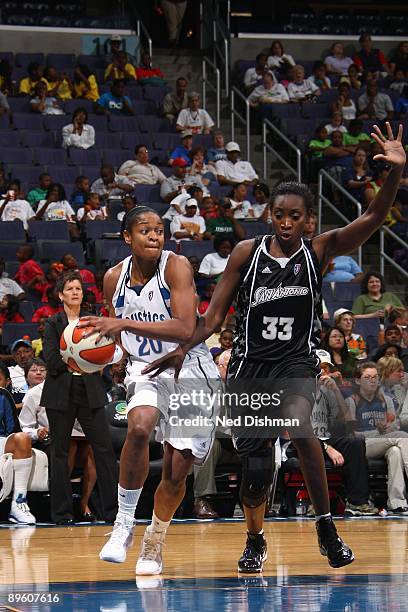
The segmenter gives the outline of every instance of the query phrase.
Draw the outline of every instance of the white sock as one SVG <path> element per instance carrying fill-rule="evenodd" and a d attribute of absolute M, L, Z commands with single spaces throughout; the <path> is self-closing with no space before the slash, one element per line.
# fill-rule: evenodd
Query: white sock
<path fill-rule="evenodd" d="M 329 513 L 321 515 L 317 515 L 315 516 L 315 520 L 316 522 L 323 518 L 331 518 L 331 516 L 332 516 L 330 512 Z"/>
<path fill-rule="evenodd" d="M 32 466 L 32 457 L 22 459 L 13 459 L 14 481 L 13 502 L 17 502 L 19 499 L 23 498 L 25 499 L 27 495 L 27 488 Z"/>
<path fill-rule="evenodd" d="M 151 524 L 149 527 L 149 531 L 159 533 L 165 533 L 170 524 L 171 521 L 163 521 L 158 518 L 153 511 L 152 520 Z"/>
<path fill-rule="evenodd" d="M 134 519 L 135 512 L 139 498 L 142 492 L 142 488 L 132 490 L 128 490 L 123 488 L 118 484 L 118 516 L 121 515 L 127 518 Z"/>

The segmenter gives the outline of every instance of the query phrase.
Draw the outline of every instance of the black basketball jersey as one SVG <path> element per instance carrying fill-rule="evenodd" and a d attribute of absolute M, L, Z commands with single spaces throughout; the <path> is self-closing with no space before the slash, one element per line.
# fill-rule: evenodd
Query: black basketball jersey
<path fill-rule="evenodd" d="M 321 319 L 321 289 L 322 277 L 317 257 L 309 241 L 302 239 L 300 248 L 289 258 L 273 258 L 269 252 L 271 236 L 256 237 L 251 254 L 241 271 L 241 283 L 237 298 L 237 322 L 232 357 L 235 367 L 244 359 L 280 363 L 301 363 L 305 361 L 317 363 L 317 358 L 314 352 L 320 341 Z"/>

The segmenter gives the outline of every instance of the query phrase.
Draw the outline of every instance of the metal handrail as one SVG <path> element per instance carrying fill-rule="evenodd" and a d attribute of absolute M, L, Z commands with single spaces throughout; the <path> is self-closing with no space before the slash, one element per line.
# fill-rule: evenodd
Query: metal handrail
<path fill-rule="evenodd" d="M 267 177 L 267 153 L 268 151 L 274 155 L 280 162 L 296 176 L 298 181 L 301 182 L 301 177 L 302 173 L 301 166 L 301 150 L 280 130 L 272 123 L 268 119 L 264 119 L 262 126 L 262 138 L 263 160 L 263 176 L 266 181 Z M 270 129 L 293 150 L 295 151 L 297 160 L 296 169 L 291 166 L 278 152 L 275 148 L 267 142 L 267 134 L 268 128 Z"/>
<path fill-rule="evenodd" d="M 361 217 L 362 209 L 361 203 L 345 190 L 343 186 L 330 176 L 323 168 L 319 173 L 318 178 L 318 232 L 321 233 L 322 203 L 324 203 L 339 217 L 346 223 L 351 223 L 351 220 L 347 218 L 344 214 L 325 197 L 323 193 L 323 179 L 327 180 L 351 202 L 357 209 L 357 217 Z M 362 246 L 360 245 L 358 249 L 358 263 L 361 268 L 362 266 Z"/>
<path fill-rule="evenodd" d="M 233 86 L 231 90 L 231 140 L 234 141 L 235 139 L 235 117 L 237 117 L 245 127 L 246 131 L 246 160 L 250 162 L 250 105 L 248 100 L 237 87 Z M 235 94 L 244 101 L 246 108 L 246 115 L 244 118 L 235 108 Z"/>
<path fill-rule="evenodd" d="M 206 100 L 207 92 L 207 87 L 213 91 L 215 91 L 216 99 L 216 126 L 219 127 L 220 125 L 220 116 L 221 98 L 220 75 L 220 70 L 216 66 L 208 57 L 204 57 L 202 61 L 202 103 L 204 110 L 206 109 L 207 99 Z M 213 70 L 216 76 L 216 85 L 214 86 L 207 78 L 207 65 Z"/>
<path fill-rule="evenodd" d="M 141 34 L 143 33 L 146 39 L 147 44 L 150 57 L 152 58 L 152 40 L 143 22 L 138 18 L 136 21 L 136 32 L 139 39 L 139 47 L 141 44 Z"/>
<path fill-rule="evenodd" d="M 229 94 L 230 73 L 229 66 L 230 68 L 229 59 L 229 40 L 228 35 L 226 36 L 223 28 L 219 20 L 213 19 L 213 56 L 214 62 L 217 66 L 217 55 L 220 60 L 222 66 L 224 70 L 225 86 L 225 95 L 228 96 Z M 219 48 L 217 38 L 219 33 L 220 33 L 223 46 L 223 50 Z"/>
<path fill-rule="evenodd" d="M 389 234 L 392 238 L 408 250 L 408 243 L 401 238 L 386 226 L 383 226 L 380 231 L 380 271 L 382 275 L 384 275 L 385 261 L 389 263 L 397 270 L 407 278 L 408 278 L 408 271 L 403 268 L 392 259 L 385 251 L 385 233 Z"/>

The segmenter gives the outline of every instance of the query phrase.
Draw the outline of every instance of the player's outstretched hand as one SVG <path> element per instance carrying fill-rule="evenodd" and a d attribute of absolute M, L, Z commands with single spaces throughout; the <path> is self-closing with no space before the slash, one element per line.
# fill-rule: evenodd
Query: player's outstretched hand
<path fill-rule="evenodd" d="M 166 355 L 154 361 L 149 364 L 142 370 L 141 374 L 151 374 L 152 378 L 157 376 L 164 371 L 171 368 L 174 368 L 174 376 L 176 381 L 178 380 L 179 374 L 185 358 L 185 353 L 181 347 L 177 347 L 177 348 Z"/>
<path fill-rule="evenodd" d="M 380 128 L 376 125 L 373 126 L 375 131 L 370 134 L 382 148 L 383 153 L 375 155 L 373 159 L 377 161 L 380 160 L 385 162 L 394 166 L 404 166 L 406 162 L 406 154 L 402 143 L 403 125 L 399 125 L 398 133 L 395 139 L 393 133 L 390 123 L 386 121 L 387 138 L 382 134 Z"/>
<path fill-rule="evenodd" d="M 81 317 L 77 327 L 82 328 L 94 328 L 84 333 L 84 338 L 88 337 L 96 332 L 100 332 L 95 341 L 96 345 L 104 336 L 111 337 L 118 336 L 123 330 L 123 320 L 109 317 L 85 316 L 86 317 Z"/>

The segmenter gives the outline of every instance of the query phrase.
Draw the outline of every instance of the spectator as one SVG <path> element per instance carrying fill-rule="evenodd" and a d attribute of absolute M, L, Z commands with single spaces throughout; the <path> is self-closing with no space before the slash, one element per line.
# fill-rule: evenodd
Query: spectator
<path fill-rule="evenodd" d="M 39 201 L 45 199 L 50 185 L 52 181 L 50 174 L 46 173 L 41 173 L 38 178 L 38 186 L 28 192 L 27 196 L 27 200 L 35 211 Z"/>
<path fill-rule="evenodd" d="M 355 325 L 355 318 L 353 313 L 349 310 L 345 308 L 339 308 L 334 312 L 333 317 L 335 327 L 336 327 L 343 331 L 345 336 L 349 353 L 358 359 L 367 359 L 366 344 L 360 334 L 352 333 Z"/>
<path fill-rule="evenodd" d="M 384 93 L 378 92 L 378 87 L 376 81 L 370 81 L 367 85 L 366 93 L 363 94 L 359 97 L 357 102 L 359 110 L 359 119 L 373 119 L 379 121 L 387 120 L 391 121 L 393 117 L 393 105 L 390 97 Z"/>
<path fill-rule="evenodd" d="M 169 219 L 171 221 L 176 215 L 185 213 L 185 204 L 189 199 L 194 198 L 200 207 L 200 193 L 202 202 L 202 189 L 196 186 L 192 186 L 187 189 L 182 188 L 180 193 L 170 201 L 170 205 L 168 210 L 163 214 L 163 218 Z"/>
<path fill-rule="evenodd" d="M 14 341 L 10 348 L 11 355 L 16 365 L 9 368 L 9 372 L 10 376 L 12 393 L 15 400 L 21 402 L 23 394 L 29 389 L 26 381 L 24 368 L 31 364 L 34 358 L 34 353 L 30 341 L 22 338 Z"/>
<path fill-rule="evenodd" d="M 199 267 L 199 273 L 201 277 L 214 277 L 223 273 L 228 262 L 231 253 L 235 245 L 235 241 L 231 238 L 229 234 L 218 234 L 214 240 L 214 253 L 210 253 L 204 256 Z"/>
<path fill-rule="evenodd" d="M 370 137 L 366 133 L 362 131 L 363 123 L 361 119 L 354 119 L 350 121 L 347 133 L 343 135 L 343 144 L 349 148 L 354 147 L 354 153 L 358 147 L 368 151 L 370 144 Z"/>
<path fill-rule="evenodd" d="M 186 130 L 181 133 L 181 144 L 172 151 L 170 155 L 169 164 L 171 167 L 173 164 L 175 159 L 183 159 L 186 163 L 186 165 L 191 165 L 191 161 L 190 154 L 192 150 L 192 133 L 190 130 Z"/>
<path fill-rule="evenodd" d="M 313 73 L 310 79 L 320 90 L 326 90 L 331 88 L 331 83 L 329 78 L 326 74 L 326 69 L 324 63 L 321 61 L 316 61 L 313 66 L 312 72 Z"/>
<path fill-rule="evenodd" d="M 115 173 L 113 166 L 104 163 L 101 168 L 101 177 L 93 182 L 91 186 L 91 192 L 96 193 L 103 199 L 108 200 L 111 198 L 116 198 L 121 197 L 125 194 L 130 194 L 133 190 L 133 185 L 129 179 L 120 175 Z"/>
<path fill-rule="evenodd" d="M 28 435 L 22 432 L 14 433 L 16 431 L 15 412 L 16 408 L 12 399 L 8 393 L 2 393 L 0 397 L 0 455 L 7 453 L 11 453 L 13 458 L 12 464 L 13 468 L 13 495 L 9 517 L 9 521 L 14 523 L 35 525 L 36 521 L 27 503 L 27 493 L 28 483 L 31 472 L 33 459 L 32 458 L 31 442 Z M 5 389 L 10 381 L 10 376 L 9 369 L 0 361 L 0 386 Z"/>
<path fill-rule="evenodd" d="M 197 201 L 191 197 L 185 204 L 185 214 L 176 214 L 173 218 L 170 225 L 171 239 L 176 240 L 193 240 L 197 241 L 202 240 L 206 228 L 204 219 L 198 212 Z"/>
<path fill-rule="evenodd" d="M 283 44 L 278 40 L 276 40 L 271 43 L 270 54 L 267 59 L 267 64 L 269 68 L 273 69 L 277 69 L 284 74 L 285 74 L 290 66 L 295 67 L 295 62 L 292 56 L 284 52 Z"/>
<path fill-rule="evenodd" d="M 343 121 L 350 121 L 356 118 L 357 109 L 354 102 L 350 96 L 350 85 L 346 82 L 341 82 L 338 87 L 338 98 L 332 103 L 331 108 L 332 112 L 338 111 L 342 113 Z"/>
<path fill-rule="evenodd" d="M 0 193 L 5 192 L 7 188 L 8 180 L 6 176 L 5 168 L 0 163 Z"/>
<path fill-rule="evenodd" d="M 117 220 L 121 222 L 122 222 L 123 219 L 126 213 L 131 210 L 137 206 L 137 201 L 135 197 L 130 195 L 125 195 L 122 200 L 124 210 L 117 213 Z"/>
<path fill-rule="evenodd" d="M 263 78 L 263 83 L 255 88 L 249 96 L 248 100 L 251 106 L 255 108 L 261 104 L 272 104 L 276 103 L 280 104 L 289 102 L 289 96 L 284 86 L 279 83 L 275 83 L 273 75 L 268 71 Z"/>
<path fill-rule="evenodd" d="M 401 95 L 405 86 L 407 85 L 407 73 L 406 74 L 402 69 L 396 70 L 393 78 L 391 83 L 389 85 L 389 89 L 397 92 Z"/>
<path fill-rule="evenodd" d="M 399 43 L 399 44 L 395 52 L 391 54 L 390 61 L 390 70 L 393 75 L 399 70 L 403 71 L 406 74 L 408 71 L 408 41 L 403 41 Z"/>
<path fill-rule="evenodd" d="M 88 198 L 90 191 L 90 180 L 87 176 L 81 175 L 75 179 L 75 188 L 71 195 L 70 201 L 72 206 L 77 206 L 84 205 L 87 198 Z"/>
<path fill-rule="evenodd" d="M 112 81 L 118 79 L 124 80 L 125 82 L 137 80 L 136 72 L 134 66 L 128 61 L 127 54 L 123 51 L 119 51 L 112 59 L 112 61 L 107 67 L 104 74 L 104 81 Z"/>
<path fill-rule="evenodd" d="M 216 129 L 213 133 L 213 147 L 207 148 L 207 157 L 208 163 L 214 165 L 218 161 L 227 159 L 227 155 L 225 149 L 224 135 L 222 131 Z"/>
<path fill-rule="evenodd" d="M 78 64 L 75 69 L 74 72 L 73 86 L 75 98 L 79 98 L 89 100 L 95 102 L 100 98 L 99 93 L 98 84 L 95 76 L 87 66 L 83 64 Z"/>
<path fill-rule="evenodd" d="M 34 96 L 30 101 L 30 108 L 32 112 L 38 113 L 44 115 L 63 115 L 64 113 L 60 107 L 59 103 L 55 97 L 49 95 L 47 91 L 47 86 L 46 82 L 40 81 L 34 86 Z"/>
<path fill-rule="evenodd" d="M 45 71 L 44 77 L 47 82 L 48 90 L 48 95 L 53 96 L 61 100 L 67 100 L 72 99 L 73 86 L 69 77 L 65 72 L 58 74 L 56 68 L 52 66 L 48 66 Z"/>
<path fill-rule="evenodd" d="M 332 327 L 328 331 L 324 341 L 322 344 L 322 349 L 328 351 L 330 355 L 332 363 L 336 369 L 341 375 L 338 379 L 340 385 L 345 383 L 342 379 L 351 379 L 355 372 L 356 362 L 356 357 L 349 352 L 345 333 L 340 328 Z"/>
<path fill-rule="evenodd" d="M 255 218 L 261 221 L 268 223 L 270 218 L 270 212 L 269 208 L 270 200 L 270 192 L 268 186 L 264 183 L 256 183 L 253 188 L 253 197 L 255 198 L 255 202 L 252 203 L 253 212 Z"/>
<path fill-rule="evenodd" d="M 332 132 L 331 137 L 331 145 L 324 150 L 323 154 L 326 159 L 330 161 L 326 162 L 326 167 L 333 169 L 333 166 L 350 167 L 352 162 L 351 151 L 348 147 L 343 144 L 343 133 L 337 130 Z M 341 175 L 338 179 L 341 180 Z"/>
<path fill-rule="evenodd" d="M 225 148 L 227 155 L 227 160 L 221 160 L 216 162 L 216 169 L 218 181 L 222 185 L 234 185 L 238 183 L 255 184 L 258 180 L 258 176 L 255 171 L 250 162 L 240 160 L 240 146 L 235 142 L 228 142 Z"/>
<path fill-rule="evenodd" d="M 376 272 L 369 272 L 364 275 L 361 284 L 361 295 L 356 298 L 352 306 L 352 310 L 356 318 L 383 318 L 392 307 L 403 308 L 403 304 L 394 293 L 386 291 L 386 287 L 382 275 Z"/>
<path fill-rule="evenodd" d="M 41 317 L 38 323 L 38 335 L 39 337 L 34 339 L 31 341 L 33 350 L 34 350 L 35 357 L 41 357 L 42 359 L 43 342 L 43 338 L 45 326 L 45 322 L 47 318 L 48 317 Z"/>
<path fill-rule="evenodd" d="M 49 187 L 46 199 L 39 202 L 36 214 L 35 216 L 36 220 L 53 221 L 67 221 L 71 239 L 77 239 L 79 235 L 75 220 L 75 213 L 68 201 L 66 199 L 65 190 L 61 183 L 52 183 Z"/>
<path fill-rule="evenodd" d="M 73 112 L 72 119 L 72 123 L 67 125 L 62 128 L 62 146 L 65 148 L 74 147 L 72 148 L 88 149 L 95 145 L 95 131 L 92 125 L 88 124 L 88 114 L 85 108 L 79 107 Z"/>
<path fill-rule="evenodd" d="M 159 183 L 161 184 L 166 178 L 159 168 L 149 162 L 149 151 L 145 144 L 138 144 L 135 149 L 135 159 L 124 162 L 117 173 L 122 176 L 126 176 L 133 185 L 141 184 L 152 185 Z"/>
<path fill-rule="evenodd" d="M 45 379 L 47 371 L 45 362 L 40 358 L 33 357 L 35 358 L 32 361 L 26 364 L 24 368 L 25 376 L 28 387 L 28 391 L 29 390 L 38 385 L 42 383 Z"/>
<path fill-rule="evenodd" d="M 340 79 L 340 83 L 346 82 L 352 89 L 358 90 L 361 88 L 362 84 L 361 76 L 359 72 L 358 68 L 355 64 L 351 64 L 348 69 L 347 76 L 342 76 Z"/>
<path fill-rule="evenodd" d="M 28 77 L 24 78 L 20 81 L 19 90 L 19 95 L 26 95 L 30 96 L 34 94 L 35 88 L 38 83 L 42 81 L 48 87 L 47 81 L 43 76 L 43 70 L 41 66 L 38 62 L 32 62 L 27 66 Z"/>
<path fill-rule="evenodd" d="M 9 278 L 7 272 L 5 272 L 5 260 L 0 256 L 0 301 L 7 295 L 11 295 L 18 298 L 20 301 L 26 298 L 24 291 L 20 286 L 20 285 L 13 280 Z"/>
<path fill-rule="evenodd" d="M 407 474 L 408 470 L 408 441 L 404 436 L 408 435 L 398 429 L 392 400 L 382 393 L 379 387 L 379 378 L 376 363 L 367 362 L 358 366 L 355 381 L 358 391 L 345 400 L 352 419 L 356 424 L 355 436 L 365 438 L 366 446 L 366 455 L 368 459 L 379 458 L 385 458 L 388 465 L 388 497 L 387 508 L 389 513 L 399 516 L 408 515 L 408 504 L 406 496 L 404 477 L 404 467 Z"/>
<path fill-rule="evenodd" d="M 331 140 L 327 136 L 327 130 L 323 124 L 316 129 L 315 133 L 315 137 L 310 140 L 308 144 L 308 149 L 311 153 L 312 158 L 321 160 L 323 159 L 325 150 L 329 148 L 332 144 Z"/>
<path fill-rule="evenodd" d="M 0 301 L 0 328 L 2 328 L 4 323 L 24 323 L 24 317 L 19 313 L 20 300 L 15 296 L 10 294 L 6 294 Z"/>
<path fill-rule="evenodd" d="M 368 183 L 372 180 L 371 172 L 368 165 L 366 152 L 362 147 L 357 147 L 353 156 L 353 163 L 351 167 L 345 169 L 343 176 L 343 182 L 348 192 L 358 201 L 362 204 L 363 200 L 364 192 Z"/>
<path fill-rule="evenodd" d="M 349 67 L 353 62 L 352 58 L 345 55 L 344 50 L 343 44 L 337 42 L 332 45 L 331 50 L 331 54 L 326 57 L 324 61 L 326 67 L 327 73 L 331 74 L 340 75 L 347 75 Z"/>
<path fill-rule="evenodd" d="M 168 42 L 171 48 L 175 48 L 179 42 L 181 31 L 183 18 L 186 10 L 187 4 L 187 0 L 161 0 L 161 7 L 166 22 L 168 34 Z"/>
<path fill-rule="evenodd" d="M 86 198 L 84 207 L 79 208 L 77 212 L 77 219 L 79 223 L 85 225 L 88 221 L 101 220 L 106 220 L 108 215 L 106 206 L 101 207 L 100 202 L 99 195 L 95 193 L 90 192 Z"/>
<path fill-rule="evenodd" d="M 73 255 L 69 253 L 65 253 L 61 259 L 61 263 L 63 264 L 64 268 L 64 272 L 74 272 L 78 273 L 81 277 L 82 283 L 91 284 L 95 284 L 95 277 L 93 273 L 89 270 L 85 268 L 80 269 L 77 261 Z"/>
<path fill-rule="evenodd" d="M 203 295 L 207 286 L 207 282 L 206 278 L 202 278 L 199 273 L 200 263 L 200 259 L 194 255 L 187 258 L 193 270 L 193 277 L 199 299 Z"/>
<path fill-rule="evenodd" d="M 387 60 L 382 52 L 378 49 L 372 47 L 372 42 L 370 34 L 365 33 L 360 36 L 359 41 L 361 47 L 360 51 L 355 54 L 353 58 L 354 62 L 361 72 L 371 72 L 377 75 L 382 74 L 385 76 L 390 73 Z"/>
<path fill-rule="evenodd" d="M 245 236 L 245 230 L 234 216 L 232 206 L 229 198 L 222 198 L 218 207 L 217 216 L 208 218 L 206 220 L 206 231 L 205 238 L 211 239 L 216 237 L 220 234 L 224 235 L 226 234 L 237 241 L 242 240 Z"/>
<path fill-rule="evenodd" d="M 176 82 L 176 87 L 174 92 L 167 93 L 164 98 L 162 104 L 164 116 L 172 123 L 174 123 L 179 114 L 182 109 L 186 109 L 188 106 L 188 96 L 187 91 L 188 81 L 183 77 L 179 77 Z"/>
<path fill-rule="evenodd" d="M 6 96 L 16 95 L 15 88 L 12 79 L 12 68 L 9 60 L 5 59 L 0 60 L 0 91 Z"/>
<path fill-rule="evenodd" d="M 332 115 L 331 122 L 325 125 L 326 131 L 329 137 L 335 131 L 340 131 L 343 135 L 347 133 L 347 128 L 343 123 L 343 119 L 341 111 L 335 111 Z M 344 141 L 344 135 L 343 137 L 343 143 Z"/>
<path fill-rule="evenodd" d="M 408 376 L 404 369 L 403 362 L 399 358 L 391 356 L 386 356 L 381 358 L 377 362 L 378 373 L 380 378 L 381 390 L 385 396 L 391 399 L 394 408 L 396 419 L 398 419 L 401 430 L 408 430 L 408 402 L 407 398 L 408 382 Z"/>
<path fill-rule="evenodd" d="M 235 218 L 240 219 L 254 218 L 254 212 L 251 203 L 246 199 L 247 195 L 247 187 L 245 183 L 239 183 L 234 185 L 231 192 L 229 196 L 232 205 Z"/>
<path fill-rule="evenodd" d="M 112 34 L 109 40 L 110 53 L 106 54 L 104 57 L 105 66 L 106 65 L 110 64 L 118 55 L 122 50 L 121 48 L 123 41 L 121 35 L 117 34 Z M 126 52 L 126 61 L 134 64 L 134 59 L 132 55 Z"/>
<path fill-rule="evenodd" d="M 309 215 L 309 216 L 307 221 L 305 225 L 305 230 L 303 234 L 303 235 L 306 239 L 311 240 L 317 235 L 317 216 L 314 212 Z"/>
<path fill-rule="evenodd" d="M 181 194 L 186 185 L 196 185 L 205 191 L 205 188 L 198 177 L 194 176 L 186 176 L 186 168 L 187 164 L 183 158 L 175 158 L 172 165 L 173 171 L 173 175 L 165 179 L 161 184 L 160 196 L 164 201 L 169 203 L 177 196 Z"/>
<path fill-rule="evenodd" d="M 56 314 L 62 309 L 58 296 L 55 291 L 55 287 L 51 286 L 46 289 L 47 303 L 44 305 L 39 307 L 34 313 L 32 319 L 32 323 L 38 323 L 41 318 L 47 318 Z"/>
<path fill-rule="evenodd" d="M 403 90 L 401 95 L 397 100 L 395 104 L 395 110 L 397 114 L 399 119 L 404 119 L 408 112 L 408 85 L 406 85 Z"/>
<path fill-rule="evenodd" d="M 13 221 L 18 220 L 22 221 L 25 230 L 28 230 L 28 221 L 33 218 L 35 214 L 29 203 L 24 198 L 23 200 L 20 188 L 20 183 L 18 180 L 14 180 L 9 183 L 6 195 L 4 199 L 0 200 L 0 215 L 1 221 Z"/>
<path fill-rule="evenodd" d="M 4 115 L 10 112 L 10 107 L 7 98 L 4 93 L 0 92 L 0 116 Z"/>
<path fill-rule="evenodd" d="M 116 79 L 112 82 L 111 91 L 103 94 L 97 101 L 95 107 L 96 113 L 110 116 L 111 114 L 125 116 L 130 115 L 134 115 L 134 112 L 131 100 L 128 96 L 124 95 L 125 91 L 125 83 L 123 79 Z"/>
<path fill-rule="evenodd" d="M 41 302 L 48 302 L 47 291 L 50 287 L 54 288 L 59 277 L 63 272 L 63 265 L 59 262 L 53 262 L 48 268 L 46 275 L 47 284 L 46 285 L 41 296 Z"/>
<path fill-rule="evenodd" d="M 211 166 L 205 163 L 205 150 L 201 147 L 195 147 L 190 151 L 189 156 L 191 161 L 191 165 L 187 168 L 186 173 L 187 175 L 199 178 L 202 184 L 207 187 L 211 181 L 216 181 L 217 177 L 215 171 L 214 166 Z"/>
<path fill-rule="evenodd" d="M 180 132 L 187 130 L 191 131 L 194 134 L 209 134 L 214 124 L 214 122 L 206 110 L 200 108 L 200 95 L 195 92 L 188 93 L 188 108 L 182 109 L 178 116 L 176 124 L 176 130 Z"/>
<path fill-rule="evenodd" d="M 246 94 L 248 95 L 258 86 L 262 84 L 265 74 L 268 69 L 267 64 L 267 54 L 261 53 L 256 56 L 256 62 L 255 67 L 251 67 L 246 70 L 244 77 L 244 85 Z M 276 81 L 271 71 L 272 78 L 275 83 Z"/>
<path fill-rule="evenodd" d="M 367 182 L 364 194 L 364 203 L 367 207 L 371 203 L 385 181 L 390 171 L 390 167 L 384 164 L 377 164 L 374 169 L 373 180 Z M 388 212 L 385 220 L 384 225 L 389 227 L 393 227 L 393 231 L 399 230 L 398 233 L 402 232 L 403 236 L 406 232 L 406 229 L 403 224 L 406 223 L 406 219 L 402 216 L 401 209 L 401 205 L 396 199 Z M 402 222 L 401 225 L 396 226 L 398 222 Z"/>
<path fill-rule="evenodd" d="M 324 282 L 342 282 L 361 283 L 363 275 L 361 268 L 351 256 L 338 256 L 330 259 L 329 270 L 330 270 L 324 277 Z"/>
<path fill-rule="evenodd" d="M 301 102 L 310 100 L 321 94 L 320 90 L 310 79 L 305 79 L 305 72 L 303 66 L 297 64 L 294 68 L 294 80 L 288 84 L 288 93 L 291 102 Z"/>
<path fill-rule="evenodd" d="M 39 264 L 33 259 L 33 247 L 28 244 L 19 247 L 16 252 L 16 258 L 20 263 L 18 270 L 15 276 L 15 281 L 21 285 L 26 291 L 35 291 L 40 297 L 47 284 L 43 271 Z"/>
<path fill-rule="evenodd" d="M 158 68 L 152 68 L 152 60 L 150 55 L 147 51 L 141 54 L 141 61 L 140 66 L 136 69 L 136 73 L 138 81 L 142 86 L 147 85 L 163 87 L 166 83 L 164 79 L 164 75 L 162 71 Z"/>

